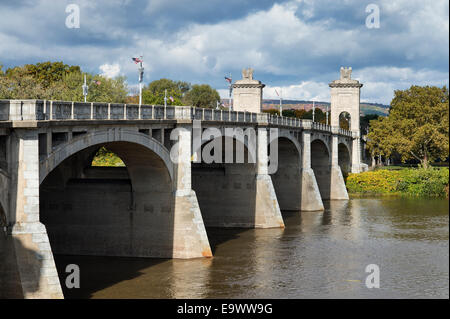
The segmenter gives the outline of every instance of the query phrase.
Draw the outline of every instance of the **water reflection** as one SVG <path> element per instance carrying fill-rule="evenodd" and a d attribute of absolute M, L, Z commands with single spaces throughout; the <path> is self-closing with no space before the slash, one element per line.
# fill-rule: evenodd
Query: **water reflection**
<path fill-rule="evenodd" d="M 73 298 L 404 298 L 425 298 L 429 297 L 448 298 L 448 282 L 449 276 L 448 247 L 448 200 L 420 200 L 397 198 L 386 198 L 380 199 L 359 198 L 346 201 L 326 201 L 324 212 L 287 212 L 283 214 L 286 229 L 206 229 L 215 256 L 211 259 L 175 260 L 65 256 L 55 256 L 60 272 L 67 263 L 79 263 L 82 273 L 81 290 L 64 291 L 66 297 Z M 365 267 L 371 263 L 378 264 L 381 272 L 381 289 L 367 289 L 365 285 Z"/>

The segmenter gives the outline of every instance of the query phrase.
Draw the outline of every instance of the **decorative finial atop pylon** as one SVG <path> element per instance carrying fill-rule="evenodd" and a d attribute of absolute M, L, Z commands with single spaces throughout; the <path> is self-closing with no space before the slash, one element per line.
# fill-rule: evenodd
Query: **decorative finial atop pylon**
<path fill-rule="evenodd" d="M 346 67 L 341 67 L 340 70 L 340 77 L 341 81 L 343 79 L 349 79 L 350 81 L 351 77 L 352 69 L 351 67 L 345 68 Z"/>
<path fill-rule="evenodd" d="M 253 71 L 255 71 L 251 68 L 247 68 L 249 69 L 243 69 L 242 71 L 242 75 L 243 79 L 252 80 L 253 80 Z"/>

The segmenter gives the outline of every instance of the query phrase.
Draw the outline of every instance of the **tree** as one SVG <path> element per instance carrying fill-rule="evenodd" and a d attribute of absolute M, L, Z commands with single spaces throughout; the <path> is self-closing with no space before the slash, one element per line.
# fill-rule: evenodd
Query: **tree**
<path fill-rule="evenodd" d="M 75 101 L 81 101 L 84 99 L 82 93 L 82 85 L 84 81 L 83 75 L 79 66 L 70 66 L 66 65 L 61 62 L 47 62 L 34 65 L 26 65 L 22 67 L 16 67 L 8 69 L 5 73 L 0 72 L 0 99 L 45 99 Z M 112 79 L 106 78 L 99 75 L 86 74 L 89 89 L 88 100 L 99 102 L 103 102 L 122 103 L 126 101 L 128 90 L 124 76 Z"/>
<path fill-rule="evenodd" d="M 379 118 L 379 115 L 377 114 L 368 114 L 361 117 L 360 118 L 360 124 L 361 134 L 363 135 L 367 135 L 369 131 L 371 121 Z"/>
<path fill-rule="evenodd" d="M 445 160 L 449 155 L 449 94 L 448 90 L 445 86 L 441 88 L 433 86 L 427 86 L 423 87 L 417 86 L 412 86 L 406 90 L 397 90 L 391 104 L 389 115 L 385 118 L 370 121 L 370 131 L 368 135 L 368 146 L 373 154 L 389 156 L 395 152 L 399 154 L 403 162 L 413 159 L 420 161 L 424 168 L 428 168 L 429 162 L 438 159 Z"/>
<path fill-rule="evenodd" d="M 191 90 L 186 93 L 184 100 L 186 104 L 197 107 L 211 108 L 215 108 L 217 106 L 217 102 L 220 101 L 220 96 L 218 92 L 207 84 L 203 84 L 201 85 L 193 85 Z"/>
<path fill-rule="evenodd" d="M 49 62 L 45 62 L 33 64 L 27 64 L 23 66 L 19 66 L 11 68 L 6 71 L 6 75 L 9 77 L 20 76 L 30 76 L 34 78 L 37 82 L 45 88 L 47 88 L 56 82 L 61 81 L 66 74 L 75 72 L 77 73 L 81 73 L 81 70 L 79 66 L 70 66 L 61 62 Z"/>
<path fill-rule="evenodd" d="M 152 82 L 146 87 L 143 87 L 142 96 L 143 103 L 148 104 L 155 104 L 160 105 L 164 104 L 165 91 L 167 90 L 167 104 L 172 105 L 183 105 L 182 101 L 183 97 L 190 88 L 190 84 L 188 82 L 180 81 L 175 81 L 168 79 L 163 78 Z M 169 98 L 172 97 L 173 101 Z"/>

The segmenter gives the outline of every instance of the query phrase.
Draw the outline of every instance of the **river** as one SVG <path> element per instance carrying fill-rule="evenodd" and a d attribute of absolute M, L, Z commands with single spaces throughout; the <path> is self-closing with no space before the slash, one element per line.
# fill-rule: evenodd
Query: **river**
<path fill-rule="evenodd" d="M 214 254 L 214 258 L 187 260 L 75 256 L 54 256 L 63 286 L 65 276 L 64 269 L 67 264 L 74 263 L 80 266 L 81 284 L 79 289 L 64 289 L 65 298 L 449 298 L 449 201 L 444 199 L 413 199 L 394 197 L 378 198 L 354 198 L 348 201 L 335 201 L 325 202 L 325 212 L 283 212 L 286 229 L 207 229 L 209 240 Z M 369 263 L 377 265 L 380 272 L 380 288 L 366 288 L 366 267 Z"/>

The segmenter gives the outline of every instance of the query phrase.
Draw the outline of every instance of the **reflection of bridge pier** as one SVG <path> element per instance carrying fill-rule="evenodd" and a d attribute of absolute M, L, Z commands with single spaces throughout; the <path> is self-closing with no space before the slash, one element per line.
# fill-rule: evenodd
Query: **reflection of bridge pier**
<path fill-rule="evenodd" d="M 212 254 L 204 224 L 218 227 L 284 228 L 280 210 L 323 210 L 323 199 L 347 199 L 341 169 L 345 173 L 359 165 L 354 166 L 354 132 L 304 120 L 248 112 L 145 105 L 27 100 L 2 100 L 0 105 L 0 220 L 7 225 L 7 232 L 31 252 L 33 257 L 23 254 L 15 247 L 17 269 L 25 297 L 62 297 L 59 279 L 54 265 L 53 252 L 69 254 L 182 258 L 210 257 Z M 256 138 L 253 163 L 193 163 L 193 120 L 201 121 L 202 127 L 221 132 L 228 127 L 253 130 Z M 106 146 L 123 160 L 127 168 L 98 169 L 91 166 L 92 158 L 101 146 Z M 275 161 L 279 170 L 270 171 Z M 179 154 L 178 161 L 173 161 L 172 154 Z M 278 143 L 279 147 L 271 148 L 271 143 Z M 248 152 L 248 142 L 242 141 Z"/>

